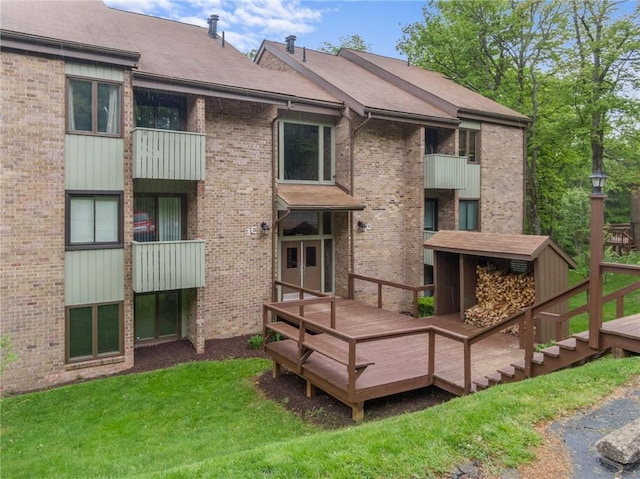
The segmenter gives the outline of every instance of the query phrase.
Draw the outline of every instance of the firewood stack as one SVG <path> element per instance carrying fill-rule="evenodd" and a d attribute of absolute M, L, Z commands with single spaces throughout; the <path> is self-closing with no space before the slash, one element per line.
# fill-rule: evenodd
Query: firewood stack
<path fill-rule="evenodd" d="M 532 305 L 535 300 L 535 284 L 533 272 L 519 274 L 497 269 L 493 264 L 477 265 L 477 279 L 476 296 L 479 304 L 465 310 L 465 323 L 484 328 L 494 324 L 508 317 L 523 308 Z M 515 326 L 505 330 L 513 334 L 517 334 L 519 328 Z"/>

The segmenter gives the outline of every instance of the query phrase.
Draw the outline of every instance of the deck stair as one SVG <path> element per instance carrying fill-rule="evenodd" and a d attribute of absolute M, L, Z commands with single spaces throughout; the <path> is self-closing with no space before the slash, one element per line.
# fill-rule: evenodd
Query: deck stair
<path fill-rule="evenodd" d="M 534 377 L 546 374 L 574 365 L 583 363 L 601 356 L 604 352 L 591 349 L 588 344 L 588 331 L 573 335 L 573 337 L 561 341 L 535 352 L 532 359 L 530 376 Z M 500 369 L 496 372 L 487 375 L 474 381 L 476 392 L 495 385 L 519 381 L 527 378 L 524 359 Z"/>

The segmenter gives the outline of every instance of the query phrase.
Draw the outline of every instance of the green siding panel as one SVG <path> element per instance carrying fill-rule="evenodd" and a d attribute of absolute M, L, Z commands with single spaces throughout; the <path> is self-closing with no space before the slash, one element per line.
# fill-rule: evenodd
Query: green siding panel
<path fill-rule="evenodd" d="M 205 135 L 196 133 L 139 128 L 133 130 L 133 178 L 184 180 L 205 180 Z"/>
<path fill-rule="evenodd" d="M 65 253 L 65 302 L 66 306 L 120 301 L 124 301 L 124 249 L 100 249 L 94 250 L 69 251 Z"/>
<path fill-rule="evenodd" d="M 123 157 L 124 145 L 122 138 L 114 138 L 86 135 L 69 135 L 65 135 L 65 188 L 69 190 L 112 190 L 120 191 L 124 189 L 124 161 Z"/>
<path fill-rule="evenodd" d="M 430 154 L 425 156 L 424 165 L 424 187 L 427 189 L 453 189 L 460 190 L 460 197 L 469 198 L 479 198 L 480 194 L 480 165 L 468 163 L 467 158 L 458 156 L 438 154 Z"/>
<path fill-rule="evenodd" d="M 68 75 L 92 78 L 117 82 L 124 82 L 124 74 L 123 70 L 97 65 L 73 63 L 65 63 L 65 74 Z"/>
<path fill-rule="evenodd" d="M 188 241 L 147 242 L 133 242 L 133 290 L 137 293 L 193 288 L 205 286 L 205 242 L 201 240 L 190 240 Z"/>

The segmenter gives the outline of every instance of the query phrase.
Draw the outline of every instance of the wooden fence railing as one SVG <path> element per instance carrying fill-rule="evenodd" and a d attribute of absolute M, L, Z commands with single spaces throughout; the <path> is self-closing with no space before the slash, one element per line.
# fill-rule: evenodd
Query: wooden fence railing
<path fill-rule="evenodd" d="M 335 296 L 326 296 L 283 303 L 264 304 L 263 309 L 263 324 L 266 332 L 269 322 L 276 317 L 290 322 L 299 328 L 298 353 L 300 362 L 304 361 L 303 343 L 307 333 L 317 334 L 324 333 L 345 343 L 348 348 L 348 361 L 345 361 L 348 373 L 348 392 L 350 400 L 354 399 L 356 381 L 359 375 L 356 367 L 357 349 L 358 345 L 367 342 L 428 333 L 428 360 L 427 371 L 433 381 L 441 380 L 447 383 L 447 379 L 435 376 L 436 337 L 441 336 L 462 343 L 463 347 L 463 365 L 464 369 L 463 394 L 471 393 L 472 377 L 471 347 L 479 342 L 496 334 L 508 327 L 519 325 L 521 333 L 520 338 L 520 347 L 524 349 L 525 376 L 530 377 L 535 343 L 534 324 L 537 319 L 551 319 L 559 324 L 589 310 L 589 303 L 580 306 L 560 315 L 547 312 L 550 308 L 590 289 L 588 278 L 546 300 L 526 308 L 495 324 L 470 335 L 465 335 L 446 330 L 432 325 L 419 325 L 391 332 L 351 335 L 336 330 Z M 417 296 L 420 291 L 433 290 L 435 285 L 419 286 L 415 287 L 354 274 L 349 274 L 349 299 L 353 299 L 355 279 L 378 284 L 378 308 L 382 308 L 382 285 L 414 292 L 414 313 L 417 318 Z M 304 317 L 304 306 L 329 302 L 331 306 L 330 327 Z M 602 305 L 615 300 L 617 317 L 623 317 L 624 296 L 640 289 L 640 280 L 603 297 Z M 603 272 L 635 275 L 640 276 L 640 266 L 603 263 L 601 267 Z M 282 308 L 283 305 L 299 307 L 299 315 Z M 276 282 L 282 286 L 299 288 L 302 299 L 305 290 L 286 283 Z M 308 291 L 319 296 L 323 293 Z"/>
<path fill-rule="evenodd" d="M 418 316 L 418 297 L 420 292 L 429 291 L 435 291 L 435 285 L 412 286 L 400 283 L 383 280 L 352 273 L 348 273 L 348 298 L 353 300 L 355 291 L 354 287 L 356 279 L 377 284 L 377 307 L 381 309 L 383 304 L 382 286 L 387 286 L 412 292 L 413 296 L 413 316 L 417 318 Z"/>

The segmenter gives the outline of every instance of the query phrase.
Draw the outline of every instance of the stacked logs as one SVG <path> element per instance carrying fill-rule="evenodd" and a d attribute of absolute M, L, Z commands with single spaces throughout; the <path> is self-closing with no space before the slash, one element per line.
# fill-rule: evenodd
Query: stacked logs
<path fill-rule="evenodd" d="M 490 326 L 508 317 L 523 308 L 532 305 L 535 300 L 535 284 L 533 272 L 519 274 L 497 269 L 494 265 L 489 264 L 478 266 L 476 271 L 477 277 L 476 295 L 478 304 L 465 310 L 465 323 L 480 327 Z M 508 328 L 508 332 L 517 334 L 517 326 Z"/>

